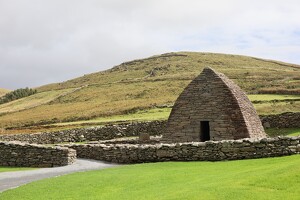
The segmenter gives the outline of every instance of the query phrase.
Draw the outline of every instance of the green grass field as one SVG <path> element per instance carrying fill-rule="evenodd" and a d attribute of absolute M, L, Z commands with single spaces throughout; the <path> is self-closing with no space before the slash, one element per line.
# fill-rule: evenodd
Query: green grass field
<path fill-rule="evenodd" d="M 38 181 L 0 194 L 0 200 L 8 200 L 12 199 L 16 200 L 53 199 L 90 199 L 121 200 L 168 199 L 187 199 L 192 200 L 205 199 L 242 199 L 253 200 L 264 199 L 277 200 L 288 199 L 290 200 L 299 199 L 300 195 L 300 155 L 284 157 L 249 160 L 214 162 L 173 162 L 142 164 L 123 166 L 104 170 L 79 173 Z"/>
<path fill-rule="evenodd" d="M 32 168 L 20 167 L 6 167 L 0 166 L 0 173 L 3 172 L 19 171 L 28 170 L 32 170 L 36 168 Z"/>

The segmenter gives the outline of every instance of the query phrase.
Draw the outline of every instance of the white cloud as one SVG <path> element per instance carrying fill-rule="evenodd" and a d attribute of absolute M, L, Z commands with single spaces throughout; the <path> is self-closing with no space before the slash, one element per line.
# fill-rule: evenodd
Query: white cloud
<path fill-rule="evenodd" d="M 204 51 L 243 54 L 280 60 L 289 62 L 300 63 L 299 49 L 300 37 L 300 4 L 298 0 L 263 0 L 259 1 L 241 0 L 144 0 L 100 0 L 53 0 L 49 1 L 29 0 L 0 0 L 0 87 L 9 88 L 15 88 L 29 86 L 36 86 L 47 83 L 61 81 L 92 72 L 103 70 L 125 61 L 164 52 L 181 50 Z"/>

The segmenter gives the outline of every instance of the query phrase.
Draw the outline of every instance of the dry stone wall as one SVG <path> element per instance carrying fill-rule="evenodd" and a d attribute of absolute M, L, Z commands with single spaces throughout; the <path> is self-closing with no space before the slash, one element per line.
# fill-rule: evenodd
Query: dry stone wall
<path fill-rule="evenodd" d="M 104 140 L 108 140 L 116 138 L 132 136 L 137 136 L 141 133 L 148 133 L 153 136 L 156 135 L 161 135 L 165 132 L 166 126 L 167 121 L 154 121 L 152 122 L 139 122 L 127 124 L 112 125 L 101 127 L 97 127 L 76 129 L 53 132 L 38 133 L 32 134 L 1 135 L 0 136 L 0 141 L 21 141 L 30 143 L 47 144 L 70 142 L 93 141 Z M 300 128 L 300 113 L 284 113 L 282 114 L 274 115 L 260 116 L 261 121 L 265 128 Z"/>
<path fill-rule="evenodd" d="M 0 141 L 19 141 L 31 143 L 44 144 L 50 144 L 70 142 L 95 141 L 102 140 L 106 140 L 123 137 L 137 136 L 141 133 L 147 133 L 151 135 L 161 135 L 165 129 L 166 123 L 165 121 L 153 121 L 151 122 L 137 122 L 128 124 L 110 125 L 102 127 L 98 127 L 84 128 L 52 132 L 28 134 L 4 135 L 0 135 Z"/>
<path fill-rule="evenodd" d="M 276 115 L 261 116 L 261 120 L 265 128 L 300 128 L 300 112 L 296 113 L 295 113 L 287 112 L 289 113 L 284 113 Z"/>
<path fill-rule="evenodd" d="M 76 152 L 75 150 L 63 147 L 45 147 L 47 146 L 29 144 L 17 142 L 0 142 L 0 166 L 9 166 L 32 167 L 54 167 L 68 165 L 74 163 L 76 159 Z"/>
<path fill-rule="evenodd" d="M 70 145 L 78 151 L 79 157 L 88 158 L 120 163 L 151 162 L 174 160 L 225 160 L 251 158 L 288 155 L 296 153 L 299 153 L 299 138 L 279 138 L 281 137 L 258 140 L 244 140 L 213 142 L 210 141 L 203 143 L 158 144 L 159 138 L 157 141 L 152 139 L 146 144 L 140 144 L 140 141 L 133 140 L 132 142 L 124 141 L 106 141 L 101 143 L 93 143 L 86 145 Z M 155 121 L 153 122 L 145 122 L 107 126 L 84 129 L 79 129 L 69 130 L 51 133 L 29 134 L 9 135 L 0 135 L 0 140 L 6 140 L 8 141 L 17 140 L 25 142 L 47 144 L 68 142 L 91 141 L 104 140 L 129 136 L 137 136 L 141 133 L 150 133 L 150 135 L 160 135 L 166 130 L 166 121 Z M 68 149 L 48 147 L 37 145 L 22 144 L 9 142 L 0 142 L 0 165 L 9 166 L 27 166 L 46 167 L 66 165 L 74 162 L 76 158 L 76 152 Z M 266 127 L 276 127 L 283 128 L 290 127 L 300 127 L 300 113 L 285 113 L 279 115 L 261 116 L 261 120 Z"/>
<path fill-rule="evenodd" d="M 78 157 L 105 161 L 117 163 L 139 163 L 150 162 L 173 161 L 210 161 L 233 160 L 247 159 L 271 157 L 283 156 L 287 155 L 298 154 L 300 153 L 300 137 L 277 137 L 275 138 L 254 139 L 232 140 L 199 142 L 184 143 L 162 144 L 157 144 L 153 145 L 149 144 L 144 145 L 122 144 L 116 144 L 112 145 L 106 144 L 71 145 L 65 145 L 74 149 L 76 149 Z"/>

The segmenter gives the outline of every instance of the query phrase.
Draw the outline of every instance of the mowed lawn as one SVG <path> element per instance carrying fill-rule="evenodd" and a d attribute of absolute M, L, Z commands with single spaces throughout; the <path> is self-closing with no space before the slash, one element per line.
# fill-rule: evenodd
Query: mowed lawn
<path fill-rule="evenodd" d="M 141 164 L 122 166 L 104 170 L 79 173 L 44 180 L 32 183 L 0 194 L 0 200 L 17 199 L 97 199 L 115 200 L 126 199 L 130 200 L 135 199 L 199 199 L 269 199 L 300 199 L 300 155 L 294 155 L 285 157 L 249 160 L 214 162 L 173 162 Z"/>

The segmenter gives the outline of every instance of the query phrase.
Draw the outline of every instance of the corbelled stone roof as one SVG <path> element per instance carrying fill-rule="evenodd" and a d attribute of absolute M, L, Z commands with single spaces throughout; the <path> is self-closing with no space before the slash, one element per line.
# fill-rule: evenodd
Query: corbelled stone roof
<path fill-rule="evenodd" d="M 217 72 L 208 67 L 203 70 L 201 74 L 192 81 L 179 96 L 174 105 L 167 123 L 167 129 L 163 137 L 163 142 L 184 142 L 199 141 L 203 140 L 201 134 L 204 134 L 201 127 L 203 122 L 209 124 L 209 134 L 209 140 L 223 140 L 232 139 L 251 138 L 258 137 L 256 138 L 266 137 L 265 133 L 260 120 L 252 104 L 244 92 L 232 81 L 223 74 Z"/>

